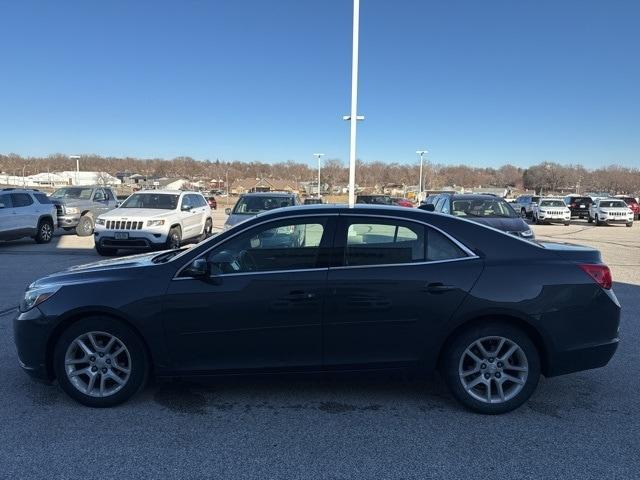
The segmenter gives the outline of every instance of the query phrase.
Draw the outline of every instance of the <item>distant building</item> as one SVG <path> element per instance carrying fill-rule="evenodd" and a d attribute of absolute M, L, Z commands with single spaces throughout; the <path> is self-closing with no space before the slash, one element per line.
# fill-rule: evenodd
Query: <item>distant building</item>
<path fill-rule="evenodd" d="M 240 195 L 246 193 L 277 191 L 283 191 L 293 193 L 300 193 L 300 190 L 296 183 L 291 181 L 267 178 L 261 178 L 257 179 L 253 178 L 246 178 L 244 179 L 239 179 L 233 182 L 230 187 L 230 194 L 235 195 Z"/>

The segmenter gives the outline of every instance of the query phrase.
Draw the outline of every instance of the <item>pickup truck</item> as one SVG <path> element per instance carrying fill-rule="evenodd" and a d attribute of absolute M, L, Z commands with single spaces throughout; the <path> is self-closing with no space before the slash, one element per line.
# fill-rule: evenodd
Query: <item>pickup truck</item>
<path fill-rule="evenodd" d="M 115 194 L 110 187 L 94 185 L 95 186 L 71 186 L 58 189 L 50 196 L 51 202 L 55 205 L 57 210 L 58 226 L 68 231 L 75 230 L 78 236 L 90 236 L 94 233 L 95 219 L 100 215 L 116 208 L 118 204 Z"/>

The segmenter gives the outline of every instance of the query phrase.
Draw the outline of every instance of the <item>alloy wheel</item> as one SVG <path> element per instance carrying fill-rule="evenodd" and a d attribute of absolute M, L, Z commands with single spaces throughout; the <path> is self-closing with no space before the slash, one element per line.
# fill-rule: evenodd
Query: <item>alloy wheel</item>
<path fill-rule="evenodd" d="M 50 224 L 46 222 L 41 225 L 40 235 L 42 239 L 46 242 L 47 242 L 51 239 L 53 234 L 53 230 Z"/>
<path fill-rule="evenodd" d="M 70 383 L 83 394 L 95 397 L 108 397 L 120 391 L 127 383 L 131 374 L 132 365 L 131 356 L 125 344 L 115 336 L 105 332 L 93 331 L 78 336 L 68 347 L 65 356 L 65 372 Z"/>
<path fill-rule="evenodd" d="M 529 371 L 527 358 L 522 348 L 512 340 L 501 336 L 491 336 L 478 339 L 468 346 L 462 355 L 459 362 L 459 377 L 464 389 L 471 397 L 485 403 L 497 404 L 507 402 L 519 394 L 525 386 Z"/>

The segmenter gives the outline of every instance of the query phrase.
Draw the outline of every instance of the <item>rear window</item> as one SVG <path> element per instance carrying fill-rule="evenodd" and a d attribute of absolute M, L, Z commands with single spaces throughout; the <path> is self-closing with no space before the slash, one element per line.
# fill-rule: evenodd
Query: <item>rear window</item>
<path fill-rule="evenodd" d="M 33 195 L 39 203 L 42 204 L 52 204 L 51 200 L 45 194 L 39 193 L 37 193 Z"/>

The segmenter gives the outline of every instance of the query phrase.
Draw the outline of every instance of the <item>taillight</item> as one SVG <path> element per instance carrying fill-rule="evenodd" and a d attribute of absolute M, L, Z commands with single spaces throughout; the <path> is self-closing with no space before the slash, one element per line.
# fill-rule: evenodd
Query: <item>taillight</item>
<path fill-rule="evenodd" d="M 613 283 L 611 272 L 608 266 L 600 264 L 580 264 L 579 267 L 593 279 L 597 283 L 604 289 L 611 289 Z"/>

